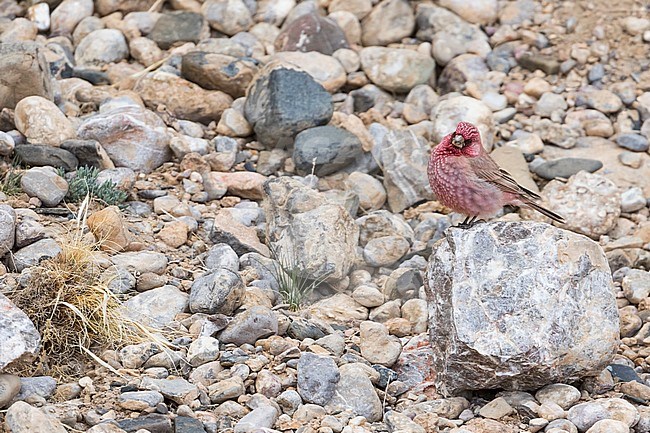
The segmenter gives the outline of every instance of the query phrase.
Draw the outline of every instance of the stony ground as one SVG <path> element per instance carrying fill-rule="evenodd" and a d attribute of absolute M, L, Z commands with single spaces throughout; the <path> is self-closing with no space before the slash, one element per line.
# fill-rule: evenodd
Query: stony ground
<path fill-rule="evenodd" d="M 0 432 L 245 432 L 261 431 L 337 433 L 394 432 L 512 432 L 587 433 L 650 432 L 650 272 L 650 155 L 650 9 L 644 1 L 550 1 L 260 0 L 49 0 L 42 2 L 0 0 L 0 319 L 0 411 Z M 102 284 L 126 303 L 128 319 L 141 321 L 170 344 L 115 342 L 115 347 L 92 346 L 98 360 L 83 355 L 36 365 L 39 336 L 29 319 L 14 304 L 20 291 L 35 285 L 43 262 L 69 248 L 76 236 L 98 247 L 90 254 Z M 526 241 L 516 246 L 535 262 L 516 261 L 492 246 L 514 226 L 486 225 L 465 236 L 444 231 L 462 218 L 436 203 L 427 182 L 426 167 L 429 149 L 463 120 L 476 124 L 494 158 L 523 184 L 541 194 L 546 205 L 566 217 L 565 231 L 532 224 Z M 495 301 L 493 311 L 455 306 L 456 325 L 476 326 L 476 317 L 509 308 L 508 299 L 533 299 L 539 307 L 518 330 L 517 339 L 553 346 L 557 335 L 574 357 L 537 365 L 534 353 L 511 364 L 498 364 L 477 382 L 461 375 L 449 382 L 437 356 L 449 338 L 442 314 L 432 314 L 445 296 L 425 291 L 424 282 L 443 285 L 448 258 L 472 264 L 467 275 L 511 293 L 504 306 Z M 536 267 L 548 286 L 573 278 L 557 268 L 552 252 L 563 241 L 585 298 L 552 304 L 517 278 Z M 83 210 L 82 166 L 96 167 L 96 188 L 86 220 Z M 506 209 L 500 221 L 543 220 L 528 210 Z M 462 389 L 499 388 L 494 383 L 528 383 L 529 392 Z M 505 367 L 529 371 L 520 382 L 504 382 Z M 314 283 L 314 292 L 296 298 L 285 292 Z M 301 271 L 287 279 L 278 266 Z M 615 299 L 607 289 L 612 277 Z"/>

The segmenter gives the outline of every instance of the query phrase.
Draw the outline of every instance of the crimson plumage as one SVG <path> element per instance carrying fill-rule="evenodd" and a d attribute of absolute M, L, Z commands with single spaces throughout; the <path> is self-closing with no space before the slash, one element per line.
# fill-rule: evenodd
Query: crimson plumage
<path fill-rule="evenodd" d="M 428 176 L 431 187 L 439 202 L 447 207 L 472 219 L 493 217 L 505 205 L 509 205 L 529 207 L 560 223 L 564 223 L 564 219 L 558 214 L 539 205 L 536 201 L 540 199 L 539 195 L 518 184 L 511 175 L 499 167 L 483 148 L 479 131 L 475 126 L 467 122 L 459 122 L 455 131 L 444 137 L 442 141 L 432 150 L 428 166 Z"/>

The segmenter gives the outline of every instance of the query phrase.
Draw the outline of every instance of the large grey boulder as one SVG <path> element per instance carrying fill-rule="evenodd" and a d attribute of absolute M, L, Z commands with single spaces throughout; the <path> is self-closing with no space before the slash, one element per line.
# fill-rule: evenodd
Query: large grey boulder
<path fill-rule="evenodd" d="M 267 181 L 264 185 L 264 207 L 268 228 L 267 232 L 271 243 L 276 250 L 281 261 L 288 261 L 291 265 L 295 264 L 306 273 L 307 277 L 314 280 L 326 277 L 335 280 L 340 280 L 347 275 L 353 264 L 359 237 L 359 229 L 350 215 L 342 206 L 329 202 L 324 195 L 289 177 L 282 177 Z"/>
<path fill-rule="evenodd" d="M 530 222 L 496 222 L 479 224 L 468 230 L 450 228 L 443 239 L 434 245 L 426 275 L 425 288 L 428 303 L 430 338 L 433 349 L 437 391 L 447 395 L 463 390 L 500 388 L 511 389 L 535 389 L 549 383 L 573 381 L 586 376 L 597 375 L 613 358 L 619 343 L 619 320 L 610 270 L 605 254 L 597 243 L 584 236 L 556 228 L 546 224 Z"/>

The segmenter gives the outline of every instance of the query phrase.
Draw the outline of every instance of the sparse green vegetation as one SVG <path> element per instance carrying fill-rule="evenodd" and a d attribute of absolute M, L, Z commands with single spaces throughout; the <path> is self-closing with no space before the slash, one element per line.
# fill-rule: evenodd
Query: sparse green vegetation
<path fill-rule="evenodd" d="M 308 273 L 301 266 L 295 252 L 287 253 L 282 252 L 275 246 L 268 242 L 269 249 L 273 260 L 273 268 L 269 269 L 279 287 L 279 292 L 283 301 L 291 311 L 298 311 L 305 303 L 315 288 L 319 286 L 327 279 L 329 273 L 316 279 L 309 278 Z"/>
<path fill-rule="evenodd" d="M 19 160 L 16 156 L 11 163 L 6 169 L 0 176 L 0 191 L 9 196 L 19 195 L 22 191 L 20 184 L 22 176 L 22 172 L 19 168 Z"/>
<path fill-rule="evenodd" d="M 17 195 L 22 192 L 20 185 L 22 174 L 13 167 L 12 167 L 4 173 L 0 179 L 0 191 L 4 193 L 9 196 Z"/>
<path fill-rule="evenodd" d="M 107 283 L 101 276 L 101 268 L 94 262 L 94 254 L 99 244 L 87 242 L 83 236 L 89 201 L 88 196 L 81 204 L 76 225 L 61 244 L 61 253 L 38 264 L 29 275 L 29 283 L 23 289 L 15 291 L 11 296 L 12 301 L 27 314 L 36 326 L 42 338 L 40 358 L 37 363 L 25 367 L 30 373 L 49 374 L 64 377 L 83 372 L 83 362 L 89 359 L 98 360 L 91 350 L 111 348 L 148 341 L 161 342 L 159 338 L 153 335 L 148 327 L 129 317 L 120 299 L 109 290 Z"/>
<path fill-rule="evenodd" d="M 77 203 L 81 201 L 88 195 L 92 198 L 101 202 L 108 206 L 113 205 L 117 205 L 125 201 L 129 197 L 127 193 L 117 188 L 116 184 L 109 180 L 99 184 L 97 180 L 99 172 L 97 168 L 84 166 L 77 169 L 73 178 L 69 180 L 69 189 L 66 198 L 67 201 Z"/>

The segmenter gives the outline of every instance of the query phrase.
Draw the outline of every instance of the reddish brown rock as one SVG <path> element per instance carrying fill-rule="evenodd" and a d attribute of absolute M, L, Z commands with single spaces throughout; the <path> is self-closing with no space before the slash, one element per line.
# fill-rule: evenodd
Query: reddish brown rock
<path fill-rule="evenodd" d="M 208 90 L 219 90 L 224 92 L 235 98 L 244 96 L 247 88 L 251 81 L 258 71 L 258 66 L 251 58 L 241 58 L 220 54 L 196 51 L 184 55 L 182 59 L 181 70 L 182 76 L 188 80 L 193 82 Z"/>
<path fill-rule="evenodd" d="M 143 77 L 137 84 L 134 90 L 138 92 L 147 105 L 155 110 L 163 106 L 177 118 L 206 123 L 219 120 L 223 111 L 232 104 L 232 98 L 224 92 L 206 90 L 195 84 L 182 78 L 168 73 L 160 72 Z"/>
<path fill-rule="evenodd" d="M 111 206 L 94 213 L 88 217 L 87 222 L 88 227 L 95 236 L 97 240 L 100 244 L 100 248 L 105 251 L 118 252 L 125 250 L 131 242 L 131 235 L 128 230 L 118 207 L 116 206 Z"/>
<path fill-rule="evenodd" d="M 300 51 L 304 52 L 315 51 L 328 55 L 333 54 L 337 49 L 350 47 L 343 31 L 336 22 L 327 18 L 321 16 L 316 13 L 310 13 L 300 17 L 288 25 L 278 36 L 275 41 L 275 49 L 278 51 Z"/>

